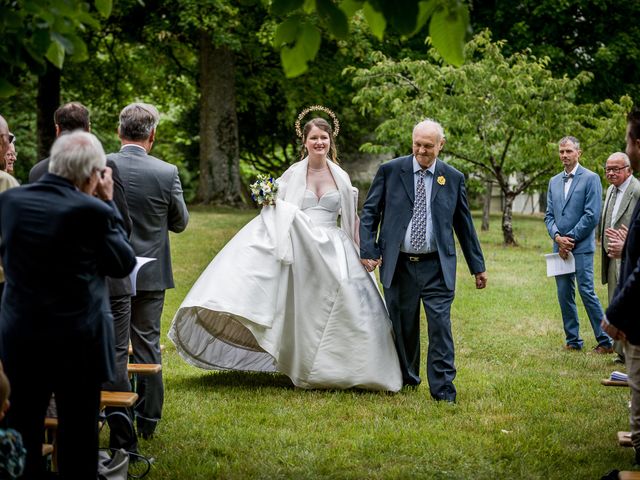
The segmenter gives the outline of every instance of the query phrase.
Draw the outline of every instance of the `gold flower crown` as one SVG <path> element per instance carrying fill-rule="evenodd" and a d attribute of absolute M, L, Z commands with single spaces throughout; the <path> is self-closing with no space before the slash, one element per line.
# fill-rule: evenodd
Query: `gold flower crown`
<path fill-rule="evenodd" d="M 302 119 L 310 112 L 315 111 L 320 111 L 324 112 L 329 115 L 332 119 L 333 123 L 333 134 L 334 138 L 338 136 L 340 128 L 340 124 L 334 112 L 330 109 L 321 105 L 313 105 L 306 108 L 300 112 L 295 123 L 296 135 L 302 139 L 303 135 L 300 124 Z"/>

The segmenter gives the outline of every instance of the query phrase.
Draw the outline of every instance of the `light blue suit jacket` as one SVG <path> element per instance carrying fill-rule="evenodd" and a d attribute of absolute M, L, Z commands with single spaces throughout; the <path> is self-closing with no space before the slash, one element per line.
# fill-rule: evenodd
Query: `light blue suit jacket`
<path fill-rule="evenodd" d="M 597 174 L 579 165 L 566 198 L 564 198 L 564 181 L 562 172 L 552 178 L 549 183 L 547 197 L 547 207 L 545 215 L 545 222 L 549 235 L 553 239 L 556 233 L 573 238 L 575 242 L 573 254 L 595 253 L 595 229 L 599 221 L 602 201 L 602 187 L 600 178 Z M 558 245 L 554 242 L 553 246 L 554 252 L 558 252 Z"/>

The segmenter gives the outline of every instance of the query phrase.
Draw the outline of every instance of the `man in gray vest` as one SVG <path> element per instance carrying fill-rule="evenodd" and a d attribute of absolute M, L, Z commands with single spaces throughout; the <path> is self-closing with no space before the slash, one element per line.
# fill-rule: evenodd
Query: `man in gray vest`
<path fill-rule="evenodd" d="M 154 143 L 159 116 L 158 110 L 152 105 L 141 103 L 134 103 L 125 107 L 120 114 L 118 132 L 122 145 L 119 153 L 110 154 L 108 158 L 114 161 L 120 172 L 133 225 L 130 241 L 137 256 L 150 257 L 155 259 L 141 268 L 137 276 L 137 288 L 131 303 L 131 341 L 133 349 L 133 362 L 161 364 L 160 339 L 160 326 L 166 288 L 174 288 L 168 231 L 181 232 L 186 228 L 189 216 L 176 166 L 149 155 Z M 138 385 L 139 403 L 134 407 L 138 434 L 144 438 L 151 437 L 161 416 L 164 396 L 162 372 L 139 378 Z"/>
<path fill-rule="evenodd" d="M 608 301 L 611 302 L 618 282 L 622 249 L 626 236 L 627 228 L 630 223 L 632 213 L 640 195 L 640 182 L 632 176 L 629 157 L 625 153 L 617 152 L 610 155 L 606 162 L 605 169 L 606 177 L 610 185 L 606 193 L 603 211 L 600 223 L 600 235 L 602 260 L 601 265 L 602 283 L 608 285 Z M 624 354 L 621 342 L 614 341 L 614 349 L 618 355 L 621 363 L 624 363 Z"/>

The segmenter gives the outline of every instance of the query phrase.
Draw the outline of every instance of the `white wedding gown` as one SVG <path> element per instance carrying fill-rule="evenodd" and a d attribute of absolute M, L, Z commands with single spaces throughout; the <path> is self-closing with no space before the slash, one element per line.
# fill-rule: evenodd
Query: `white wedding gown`
<path fill-rule="evenodd" d="M 358 388 L 376 390 L 399 391 L 403 384 L 388 314 L 374 277 L 362 267 L 355 245 L 336 224 L 341 204 L 338 190 L 328 191 L 319 200 L 312 191 L 305 190 L 301 208 L 294 207 L 289 229 L 291 261 L 278 259 L 275 227 L 277 207 L 263 207 L 261 214 L 246 225 L 218 254 L 193 286 L 175 316 L 169 334 L 179 353 L 187 362 L 205 369 L 281 372 L 289 377 L 296 386 L 304 388 Z"/>

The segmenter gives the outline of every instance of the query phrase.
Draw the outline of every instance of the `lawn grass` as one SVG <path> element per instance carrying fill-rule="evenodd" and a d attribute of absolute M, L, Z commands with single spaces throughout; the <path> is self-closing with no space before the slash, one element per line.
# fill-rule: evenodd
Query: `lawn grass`
<path fill-rule="evenodd" d="M 546 277 L 543 255 L 552 246 L 540 217 L 515 217 L 514 224 L 520 247 L 503 248 L 498 216 L 493 218 L 490 232 L 480 232 L 489 278 L 488 289 L 478 292 L 463 260 L 459 258 L 457 296 L 451 312 L 456 349 L 458 404 L 452 405 L 431 401 L 426 381 L 418 388 L 391 394 L 356 391 L 309 391 L 293 388 L 286 377 L 278 375 L 202 371 L 183 362 L 166 336 L 173 315 L 192 284 L 222 245 L 257 212 L 193 208 L 188 231 L 171 237 L 176 288 L 167 292 L 162 328 L 165 351 L 163 363 L 166 392 L 164 416 L 153 439 L 141 442 L 141 451 L 157 459 L 149 478 L 156 479 L 328 478 L 345 479 L 375 478 L 476 479 L 598 478 L 614 468 L 631 469 L 633 454 L 616 445 L 616 430 L 628 430 L 627 390 L 600 386 L 599 381 L 621 366 L 613 365 L 613 357 L 562 351 L 564 339 L 554 280 Z M 589 349 L 597 344 L 581 307 L 581 333 Z M 606 300 L 606 289 L 598 285 L 598 297 Z M 427 336 L 422 334 L 422 349 L 426 352 Z M 598 258 L 594 271 L 600 272 Z"/>

